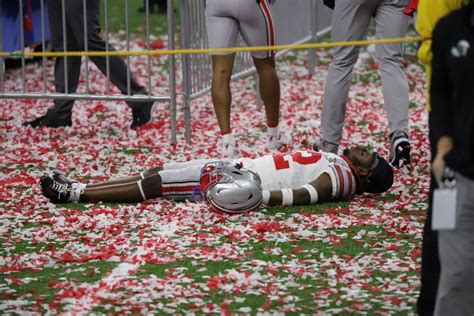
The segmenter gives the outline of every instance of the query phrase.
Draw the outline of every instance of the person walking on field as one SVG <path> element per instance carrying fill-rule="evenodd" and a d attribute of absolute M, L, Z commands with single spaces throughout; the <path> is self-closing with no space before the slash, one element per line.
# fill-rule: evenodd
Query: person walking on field
<path fill-rule="evenodd" d="M 404 37 L 406 34 L 410 18 L 402 13 L 410 0 L 336 0 L 334 4 L 334 10 L 332 18 L 332 38 L 334 42 L 362 40 L 366 35 L 371 19 L 374 18 L 376 29 L 376 37 L 380 39 Z M 408 83 L 403 66 L 403 47 L 401 43 L 393 44 L 376 45 L 376 54 L 380 67 L 384 100 L 388 118 L 390 133 L 390 155 L 389 160 L 396 168 L 410 163 L 410 144 L 407 136 L 409 93 Z M 357 61 L 360 48 L 359 46 L 335 47 L 333 60 L 326 79 L 321 124 L 321 136 L 315 145 L 315 149 L 336 153 L 341 139 L 348 96 L 353 68 Z"/>
<path fill-rule="evenodd" d="M 213 0 L 206 0 L 206 23 L 210 48 L 223 48 L 234 47 L 239 33 L 248 46 L 273 46 L 276 42 L 275 28 L 269 0 L 235 0 L 231 1 Z M 237 143 L 232 132 L 230 119 L 232 96 L 231 98 L 230 84 L 235 54 L 216 53 L 211 55 L 212 61 L 212 84 L 211 93 L 214 107 L 222 136 L 222 149 L 221 153 L 223 157 L 235 157 L 240 156 Z M 275 50 L 252 52 L 253 61 L 259 76 L 259 89 L 265 108 L 268 130 L 267 148 L 272 149 L 278 149 L 282 146 L 289 143 L 289 136 L 285 133 L 280 133 L 278 129 L 279 122 L 280 90 L 279 80 L 275 67 Z"/>
<path fill-rule="evenodd" d="M 417 302 L 417 313 L 420 315 L 433 315 L 435 306 L 440 273 L 440 265 L 438 251 L 438 232 L 432 229 L 432 217 L 433 195 L 434 190 L 438 188 L 438 183 L 431 173 L 428 205 L 426 217 L 423 230 L 422 247 L 421 276 L 421 284 L 419 296 Z M 432 43 L 433 30 L 440 19 L 452 11 L 456 10 L 467 4 L 470 0 L 420 0 L 417 8 L 416 29 L 421 37 L 425 38 L 418 50 L 418 58 L 424 64 L 425 68 L 427 88 L 426 101 L 426 107 L 428 111 L 428 121 L 432 122 L 432 113 L 430 103 L 430 93 L 429 95 L 431 77 Z M 433 132 L 430 125 L 429 139 L 431 144 L 431 160 L 435 159 L 437 152 L 437 147 L 434 142 L 433 136 Z"/>
<path fill-rule="evenodd" d="M 468 5 L 452 12 L 438 22 L 433 32 L 432 51 L 432 72 L 430 93 L 432 109 L 430 127 L 432 146 L 437 148 L 432 164 L 432 174 L 441 185 L 446 175 L 446 165 L 455 171 L 455 184 L 456 194 L 452 201 L 454 228 L 438 230 L 438 250 L 441 268 L 434 315 L 438 316 L 451 315 L 474 315 L 474 154 L 474 24 L 474 0 L 471 0 Z M 444 208 L 439 211 L 450 212 Z"/>
<path fill-rule="evenodd" d="M 64 41 L 66 44 L 65 51 L 84 51 L 86 39 L 88 51 L 96 51 L 105 52 L 108 44 L 101 38 L 100 13 L 101 0 L 86 0 L 87 17 L 86 15 L 87 34 L 84 34 L 83 0 L 68 0 L 63 2 L 66 8 L 62 8 L 63 0 L 48 0 L 48 9 L 53 51 L 64 52 Z M 91 60 L 105 75 L 107 71 L 107 59 L 109 63 L 110 80 L 123 94 L 140 95 L 149 95 L 148 91 L 136 81 L 133 75 L 129 74 L 126 64 L 121 56 L 111 56 L 107 58 L 103 56 L 91 56 Z M 75 93 L 78 87 L 81 67 L 81 57 L 57 57 L 54 69 L 55 92 L 60 93 Z M 23 123 L 27 126 L 35 128 L 41 126 L 56 127 L 72 125 L 72 111 L 75 100 L 65 99 L 56 99 L 53 106 L 49 108 L 46 114 L 31 121 Z M 128 103 L 132 110 L 132 122 L 130 127 L 134 129 L 151 121 L 154 101 Z M 63 30 L 63 9 L 64 9 L 66 25 Z M 113 48 L 109 43 L 108 48 L 113 52 Z M 128 80 L 130 85 L 130 91 L 128 91 Z"/>

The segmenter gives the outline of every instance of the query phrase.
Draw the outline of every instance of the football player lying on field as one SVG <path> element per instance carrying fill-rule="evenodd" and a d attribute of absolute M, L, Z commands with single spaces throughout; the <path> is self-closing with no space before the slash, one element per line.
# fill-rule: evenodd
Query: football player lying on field
<path fill-rule="evenodd" d="M 298 205 L 319 203 L 327 201 L 346 200 L 364 192 L 380 193 L 389 189 L 393 182 L 393 172 L 387 161 L 374 152 L 369 152 L 365 147 L 358 146 L 345 150 L 342 156 L 324 152 L 316 152 L 298 151 L 291 154 L 268 155 L 253 159 L 242 158 L 225 161 L 210 159 L 193 160 L 181 163 L 166 163 L 161 167 L 154 167 L 136 176 L 95 184 L 86 184 L 70 180 L 57 171 L 51 176 L 41 176 L 40 183 L 43 194 L 53 202 L 141 202 L 148 199 L 165 198 L 177 201 L 188 200 L 192 201 L 207 200 L 214 211 L 233 214 L 254 210 L 262 204 L 270 206 L 279 205 Z"/>

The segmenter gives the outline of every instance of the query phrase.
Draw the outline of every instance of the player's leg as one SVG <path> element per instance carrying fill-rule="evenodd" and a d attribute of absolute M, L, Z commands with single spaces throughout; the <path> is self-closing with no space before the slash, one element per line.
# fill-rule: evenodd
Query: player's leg
<path fill-rule="evenodd" d="M 276 70 L 274 57 L 270 57 L 261 59 L 253 58 L 259 77 L 259 86 L 260 94 L 264 103 L 268 129 L 268 136 L 267 147 L 271 149 L 278 149 L 282 146 L 290 143 L 290 139 L 288 134 L 282 133 L 279 131 L 280 101 L 280 85 Z"/>
<path fill-rule="evenodd" d="M 282 137 L 278 130 L 280 110 L 280 84 L 275 65 L 275 50 L 269 50 L 263 51 L 252 52 L 253 61 L 257 70 L 259 77 L 259 89 L 265 108 L 268 130 L 268 139 L 267 146 L 271 149 L 277 149 L 282 145 L 289 143 L 289 136 Z M 272 46 L 276 45 L 276 33 L 270 5 L 268 0 L 259 1 L 241 0 L 241 5 L 239 19 L 242 37 L 248 46 Z"/>
<path fill-rule="evenodd" d="M 260 83 L 259 87 L 261 95 L 263 102 L 264 102 L 267 120 L 267 125 L 270 127 L 277 127 L 279 122 L 280 89 L 279 79 L 275 67 L 275 60 L 272 56 L 267 58 L 261 59 L 253 58 L 260 79 Z"/>
<path fill-rule="evenodd" d="M 148 169 L 143 172 L 140 172 L 139 174 L 131 176 L 107 181 L 106 183 L 110 185 L 121 184 L 129 183 L 138 181 L 154 175 L 158 174 L 159 171 L 163 169 L 162 167 L 158 166 L 157 167 L 153 167 Z M 89 184 L 88 187 L 90 188 L 101 185 L 102 184 Z"/>
<path fill-rule="evenodd" d="M 93 188 L 97 187 L 118 185 L 134 183 L 140 180 L 159 174 L 160 171 L 175 170 L 181 169 L 182 170 L 194 166 L 199 166 L 199 168 L 212 161 L 216 161 L 216 159 L 197 159 L 184 162 L 180 162 L 166 163 L 161 166 L 153 167 L 146 170 L 145 171 L 133 176 L 110 180 L 105 182 L 92 184 L 88 184 L 86 188 Z M 58 173 L 53 174 L 53 179 L 56 179 Z"/>
<path fill-rule="evenodd" d="M 40 183 L 43 194 L 53 202 L 57 203 L 78 202 L 141 202 L 150 199 L 161 197 L 177 200 L 187 199 L 194 200 L 196 195 L 202 198 L 199 189 L 199 181 L 202 168 L 207 161 L 203 160 L 198 164 L 184 164 L 183 168 L 179 168 L 167 170 L 161 170 L 154 168 L 147 170 L 147 175 L 144 179 L 140 176 L 92 184 L 79 183 L 69 179 L 60 173 L 56 173 L 51 176 L 44 176 L 40 178 Z"/>
<path fill-rule="evenodd" d="M 58 172 L 54 172 L 52 176 L 41 176 L 40 183 L 43 194 L 53 202 L 57 203 L 78 202 L 96 202 L 100 201 L 107 202 L 138 202 L 162 196 L 161 187 L 161 179 L 159 175 L 159 168 L 151 168 L 138 176 L 119 179 L 92 184 L 81 183 L 70 179 Z"/>
<path fill-rule="evenodd" d="M 230 87 L 230 82 L 235 54 L 228 55 L 212 55 L 212 85 L 211 92 L 214 108 L 222 135 L 231 133 L 231 124 L 230 120 L 231 102 L 232 101 Z"/>
<path fill-rule="evenodd" d="M 232 157 L 237 156 L 238 152 L 232 132 L 230 118 L 232 97 L 231 99 L 230 83 L 235 55 L 236 54 L 221 54 L 217 53 L 212 55 L 212 82 L 211 91 L 212 99 L 216 115 L 222 135 L 223 146 L 222 151 L 223 156 Z M 235 46 L 239 28 L 237 21 L 233 16 L 236 11 L 236 2 L 230 1 L 210 0 L 206 2 L 206 23 L 210 48 L 225 48 Z"/>
<path fill-rule="evenodd" d="M 391 138 L 390 162 L 396 167 L 402 166 L 410 163 L 410 145 L 407 134 L 408 120 L 409 91 L 408 82 L 404 69 L 403 62 L 403 43 L 392 44 L 376 45 L 376 52 L 380 67 L 380 71 L 385 105 L 387 112 Z M 396 38 L 405 37 L 408 28 L 409 17 L 402 13 L 406 5 L 404 1 L 397 2 L 389 1 L 382 1 L 378 8 L 375 16 L 376 26 L 376 34 L 378 39 L 389 38 Z"/>
<path fill-rule="evenodd" d="M 94 0 L 86 0 L 87 18 L 86 16 L 87 30 L 87 35 L 84 32 L 83 1 L 66 1 L 68 16 L 74 15 L 74 18 L 70 18 L 70 22 L 71 26 L 74 31 L 73 35 L 81 50 L 85 49 L 86 42 L 88 51 L 97 51 L 104 52 L 108 49 L 110 51 L 115 51 L 114 47 L 105 41 L 100 34 L 101 30 L 100 21 L 100 8 L 101 2 Z M 90 59 L 99 69 L 105 75 L 109 75 L 109 80 L 120 90 L 122 94 L 139 95 L 147 95 L 149 94 L 143 86 L 139 84 L 134 75 L 133 75 L 122 57 L 118 56 L 91 56 Z M 154 101 L 148 101 L 146 102 L 126 102 L 132 108 L 133 121 L 130 128 L 136 128 L 151 121 Z"/>
<path fill-rule="evenodd" d="M 80 201 L 88 202 L 95 202 L 99 201 L 108 202 L 140 202 L 161 197 L 177 201 L 203 199 L 199 189 L 199 181 L 202 167 L 204 166 L 204 160 L 198 164 L 184 164 L 182 168 L 171 169 L 167 170 L 161 170 L 137 181 L 119 183 L 106 182 L 94 185 L 95 186 L 86 185 L 80 197 Z"/>
<path fill-rule="evenodd" d="M 80 197 L 80 201 L 85 202 L 142 202 L 146 200 L 162 197 L 162 184 L 160 174 L 155 174 L 148 177 L 133 182 L 113 183 L 108 182 L 97 184 L 93 186 L 86 185 Z"/>

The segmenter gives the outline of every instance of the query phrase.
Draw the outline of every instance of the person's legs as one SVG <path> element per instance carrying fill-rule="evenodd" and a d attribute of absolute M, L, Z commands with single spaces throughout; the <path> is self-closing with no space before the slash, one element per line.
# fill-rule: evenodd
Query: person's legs
<path fill-rule="evenodd" d="M 211 92 L 212 100 L 218 123 L 220 128 L 222 139 L 222 146 L 221 153 L 223 157 L 237 157 L 239 153 L 236 142 L 232 133 L 231 120 L 230 122 L 231 110 L 231 104 L 232 100 L 230 88 L 230 82 L 235 54 L 229 55 L 212 55 L 212 79 Z"/>
<path fill-rule="evenodd" d="M 456 227 L 452 230 L 445 230 L 439 231 L 439 253 L 441 264 L 441 273 L 437 296 L 435 311 L 435 315 L 474 315 L 474 194 L 474 180 L 466 178 L 456 173 L 457 204 L 456 211 Z"/>
<path fill-rule="evenodd" d="M 95 184 L 89 184 L 87 185 L 89 188 L 99 186 L 105 184 L 105 185 L 126 184 L 150 177 L 157 174 L 161 171 L 179 170 L 183 170 L 188 168 L 197 166 L 200 168 L 206 164 L 212 162 L 219 161 L 223 161 L 220 159 L 215 159 L 208 158 L 204 159 L 196 159 L 184 162 L 180 162 L 166 163 L 162 166 L 153 167 L 148 169 L 141 173 L 133 176 L 110 180 L 101 183 Z"/>
<path fill-rule="evenodd" d="M 194 201 L 202 197 L 199 191 L 199 183 L 202 167 L 207 163 L 216 160 L 208 159 L 202 159 L 181 163 L 164 164 L 163 168 L 157 167 L 149 169 L 140 176 L 126 178 L 95 184 L 89 184 L 85 187 L 84 192 L 81 196 L 81 201 L 86 201 L 95 202 L 99 201 L 108 202 L 140 202 L 148 199 L 152 199 L 162 197 L 176 201 L 189 200 Z"/>
<path fill-rule="evenodd" d="M 380 71 L 382 82 L 382 86 L 389 124 L 390 132 L 401 131 L 406 131 L 408 124 L 408 112 L 409 94 L 408 81 L 404 70 L 403 61 L 403 43 L 392 44 L 376 45 L 376 53 L 380 66 Z M 394 2 L 387 0 L 383 0 L 378 8 L 375 16 L 376 28 L 376 35 L 378 39 L 405 37 L 407 30 L 409 21 L 409 17 L 402 13 L 407 4 L 403 1 Z"/>
<path fill-rule="evenodd" d="M 139 94 L 148 94 L 144 87 L 138 84 L 132 73 L 128 71 L 127 66 L 122 57 L 118 56 L 109 56 L 109 61 L 110 81 L 124 94 L 130 93 L 130 95 Z M 105 52 L 107 47 L 105 42 L 100 35 L 101 30 L 100 21 L 100 1 L 94 0 L 87 0 L 87 43 L 89 51 L 94 51 Z M 67 14 L 74 36 L 76 42 L 81 50 L 85 50 L 84 33 L 83 6 L 83 0 L 79 1 L 66 1 L 66 8 Z M 107 75 L 107 58 L 104 56 L 91 56 L 90 58 L 103 74 Z M 128 91 L 127 82 L 127 76 L 130 80 L 130 91 Z M 115 51 L 115 49 L 109 44 L 109 51 Z"/>
<path fill-rule="evenodd" d="M 322 114 L 321 119 L 321 139 L 319 143 L 321 150 L 326 151 L 327 150 L 336 153 L 342 136 L 343 124 L 346 110 L 346 106 L 351 80 L 352 70 L 357 60 L 360 48 L 357 46 L 351 46 L 347 47 L 336 47 L 334 50 L 334 59 L 329 69 L 325 84 L 325 89 Z M 335 3 L 332 19 L 332 42 L 360 40 L 364 38 L 376 4 L 374 0 L 357 1 L 349 0 L 338 0 Z"/>
<path fill-rule="evenodd" d="M 79 48 L 73 36 L 73 30 L 69 23 L 69 19 L 66 19 L 66 29 L 63 31 L 62 16 L 62 5 L 61 1 L 48 1 L 48 11 L 51 33 L 52 50 L 58 52 L 64 51 L 64 38 L 66 38 L 66 51 L 77 51 Z M 60 93 L 75 93 L 77 89 L 80 75 L 81 61 L 81 57 L 57 57 L 55 62 L 54 71 L 55 92 Z M 49 109 L 45 116 L 28 123 L 34 127 L 41 125 L 51 126 L 52 127 L 63 126 L 72 124 L 71 117 L 74 100 L 65 100 L 58 99 L 54 101 L 54 106 Z"/>
<path fill-rule="evenodd" d="M 120 56 L 91 56 L 90 58 L 103 74 L 107 75 L 107 64 L 109 64 L 108 70 L 110 75 L 109 79 L 123 94 L 132 95 L 140 94 L 147 95 L 149 94 L 144 87 L 138 83 L 125 62 Z M 100 35 L 101 30 L 100 23 L 100 1 L 94 0 L 86 0 L 87 10 L 87 50 L 92 51 L 106 52 L 107 48 L 107 44 Z M 66 1 L 66 9 L 75 40 L 81 50 L 85 50 L 85 41 L 83 11 L 83 1 Z M 133 120 L 131 128 L 135 128 L 151 121 L 154 101 L 148 101 L 144 102 L 126 102 L 132 108 Z M 116 51 L 109 43 L 108 47 L 109 51 Z"/>
<path fill-rule="evenodd" d="M 80 197 L 80 201 L 85 202 L 122 202 L 127 203 L 142 202 L 148 199 L 154 199 L 162 196 L 161 187 L 161 180 L 160 175 L 156 174 L 149 177 L 132 182 L 116 183 L 115 184 L 105 183 L 96 184 L 92 186 L 87 185 Z"/>
<path fill-rule="evenodd" d="M 86 202 L 95 202 L 99 201 L 108 202 L 140 202 L 152 198 L 160 197 L 161 191 L 158 185 L 161 185 L 160 178 L 156 177 L 162 169 L 162 167 L 153 167 L 135 176 L 121 178 L 98 183 L 92 183 L 86 184 L 74 181 L 66 177 L 63 173 L 56 171 L 50 176 L 43 176 L 40 181 L 43 192 L 43 194 L 54 202 L 75 202 L 79 201 Z"/>
<path fill-rule="evenodd" d="M 162 191 L 162 184 L 160 175 L 154 170 L 150 169 L 147 176 L 143 178 L 141 176 L 131 177 L 98 183 L 92 184 L 86 184 L 70 180 L 61 173 L 56 172 L 51 176 L 41 176 L 40 183 L 43 194 L 52 202 L 57 203 L 80 202 L 123 202 L 127 203 L 138 202 L 142 202 L 148 199 L 152 199 L 163 196 Z"/>
<path fill-rule="evenodd" d="M 212 55 L 212 84 L 211 91 L 212 99 L 219 126 L 222 134 L 226 134 L 231 132 L 231 124 L 230 119 L 231 105 L 232 97 L 231 99 L 230 83 L 232 72 L 235 54 L 231 54 L 229 55 Z"/>
<path fill-rule="evenodd" d="M 221 154 L 225 157 L 233 157 L 238 155 L 238 151 L 236 147 L 236 143 L 232 134 L 230 118 L 231 104 L 230 80 L 231 78 L 235 54 L 212 54 L 212 82 L 211 91 L 212 99 L 218 122 L 222 135 L 222 150 Z M 235 45 L 239 30 L 239 26 L 237 21 L 234 16 L 238 10 L 237 1 L 208 0 L 206 3 L 206 23 L 209 45 L 210 48 L 223 48 L 236 46 Z"/>
<path fill-rule="evenodd" d="M 275 65 L 275 51 L 273 50 L 252 52 L 253 61 L 259 77 L 259 90 L 265 107 L 268 130 L 268 135 L 267 148 L 274 149 L 279 149 L 281 146 L 289 143 L 289 135 L 279 133 L 278 127 L 279 123 L 280 95 L 280 84 Z M 276 32 L 270 4 L 268 0 L 261 1 L 241 0 L 237 19 L 239 20 L 240 32 L 247 46 L 272 46 L 276 45 Z"/>
<path fill-rule="evenodd" d="M 289 134 L 280 132 L 278 128 L 280 111 L 280 82 L 276 70 L 274 57 L 268 57 L 263 59 L 259 59 L 254 57 L 253 60 L 259 76 L 259 87 L 261 96 L 265 107 L 268 130 L 268 140 L 266 146 L 270 149 L 280 149 L 281 146 L 289 144 L 291 140 Z"/>
<path fill-rule="evenodd" d="M 145 171 L 133 176 L 110 180 L 104 183 L 103 184 L 110 185 L 123 184 L 127 184 L 135 182 L 157 174 L 160 171 L 164 169 L 161 167 L 152 167 L 154 168 L 150 168 Z M 102 185 L 102 184 L 88 184 L 87 188 L 91 188 Z"/>
<path fill-rule="evenodd" d="M 410 146 L 407 133 L 408 119 L 409 88 L 403 65 L 403 46 L 401 42 L 396 44 L 376 45 L 376 53 L 380 66 L 380 71 L 382 82 L 384 101 L 388 118 L 391 138 L 390 163 L 396 167 L 400 167 L 410 163 Z M 375 16 L 377 38 L 381 39 L 388 38 L 394 38 L 405 37 L 407 30 L 409 21 L 409 17 L 402 13 L 409 1 L 401 1 L 394 3 L 393 1 L 385 0 L 380 3 Z"/>
<path fill-rule="evenodd" d="M 259 86 L 260 92 L 265 108 L 267 120 L 267 125 L 270 127 L 277 127 L 279 122 L 280 89 L 280 85 L 275 66 L 275 61 L 273 57 L 270 57 L 262 59 L 253 58 L 254 63 L 258 73 L 260 79 Z"/>
<path fill-rule="evenodd" d="M 202 167 L 207 163 L 216 160 L 210 159 L 200 159 L 181 163 L 174 163 L 164 164 L 163 167 L 154 167 L 149 169 L 137 176 L 129 177 L 108 181 L 92 184 L 86 184 L 71 180 L 59 172 L 54 172 L 52 176 L 41 176 L 40 183 L 43 194 L 54 203 L 80 202 L 141 202 L 150 199 L 161 197 L 177 201 L 187 200 L 196 201 L 203 199 L 199 186 Z"/>

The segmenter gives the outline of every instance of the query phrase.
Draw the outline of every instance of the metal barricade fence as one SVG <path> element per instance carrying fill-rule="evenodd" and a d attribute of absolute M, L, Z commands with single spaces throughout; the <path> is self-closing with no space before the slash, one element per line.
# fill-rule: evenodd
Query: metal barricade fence
<path fill-rule="evenodd" d="M 175 75 L 176 63 L 174 55 L 168 55 L 169 61 L 168 73 L 169 77 L 169 94 L 162 96 L 154 95 L 151 74 L 151 55 L 148 56 L 147 65 L 147 81 L 145 86 L 150 95 L 132 95 L 130 86 L 131 76 L 130 69 L 131 63 L 130 56 L 126 57 L 127 73 L 126 94 L 115 94 L 110 88 L 111 79 L 110 74 L 110 57 L 106 55 L 105 86 L 106 93 L 102 95 L 91 92 L 89 80 L 89 58 L 85 56 L 85 67 L 82 67 L 85 80 L 84 92 L 72 91 L 68 85 L 68 80 L 65 80 L 65 93 L 48 93 L 46 70 L 46 57 L 42 57 L 43 81 L 40 90 L 33 90 L 28 86 L 25 73 L 26 59 L 24 55 L 20 54 L 21 62 L 21 91 L 5 91 L 5 79 L 4 62 L 0 56 L 0 98 L 11 98 L 58 99 L 69 100 L 74 99 L 91 100 L 129 101 L 136 102 L 155 101 L 170 102 L 171 143 L 176 143 L 176 82 Z M 4 44 L 7 20 L 6 12 L 7 5 L 11 7 L 17 5 L 18 19 L 9 24 L 13 31 L 18 33 L 20 38 L 20 45 L 17 49 L 21 51 L 25 48 L 24 16 L 26 0 L 18 1 L 0 1 L 0 26 L 1 30 L 0 41 L 0 52 L 5 50 Z M 62 12 L 61 17 L 61 25 L 64 36 L 62 50 L 67 52 L 67 42 L 65 1 L 82 1 L 84 25 L 84 51 L 89 52 L 87 37 L 88 31 L 87 14 L 87 0 L 56 0 L 56 2 L 49 2 L 49 4 L 60 4 Z M 46 37 L 45 30 L 48 26 L 46 19 L 47 13 L 46 0 L 34 0 L 30 3 L 37 4 L 40 9 L 38 24 L 41 34 L 40 44 L 45 48 Z M 168 49 L 175 49 L 174 11 L 173 0 L 167 0 Z M 108 22 L 109 18 L 108 5 L 109 0 L 103 0 L 103 12 L 104 22 L 102 26 L 105 36 L 106 47 L 105 52 L 113 51 L 109 45 L 109 35 Z M 129 24 L 129 0 L 123 0 L 125 11 L 125 21 L 126 51 L 130 51 Z M 146 49 L 150 51 L 150 25 L 149 16 L 150 10 L 148 1 L 145 1 L 146 5 L 146 30 Z M 64 78 L 68 78 L 68 70 L 65 61 Z M 66 61 L 70 57 L 64 57 Z"/>
<path fill-rule="evenodd" d="M 278 0 L 272 7 L 272 14 L 276 25 L 277 39 L 277 45 L 301 44 L 315 41 L 320 36 L 330 31 L 331 11 L 323 5 L 322 0 Z M 212 73 L 210 56 L 206 54 L 194 54 L 192 55 L 183 55 L 183 64 L 182 68 L 185 120 L 185 136 L 188 143 L 191 139 L 191 127 L 190 102 L 194 99 L 198 98 L 209 92 L 211 88 Z M 180 0 L 181 47 L 187 49 L 208 48 L 207 32 L 205 22 L 205 0 Z M 255 70 L 250 53 L 238 52 L 236 56 L 232 79 L 235 80 L 253 74 Z M 308 71 L 313 75 L 316 64 L 315 49 L 310 49 L 309 54 Z M 289 50 L 277 51 L 277 56 L 286 54 Z M 239 39 L 238 46 L 243 46 L 243 40 Z"/>
<path fill-rule="evenodd" d="M 106 55 L 105 87 L 106 93 L 102 95 L 91 93 L 89 86 L 89 58 L 85 56 L 85 65 L 84 70 L 85 84 L 84 93 L 75 92 L 71 93 L 66 81 L 65 93 L 54 93 L 48 92 L 46 69 L 46 57 L 42 56 L 43 80 L 40 90 L 33 91 L 27 86 L 25 70 L 26 62 L 24 55 L 20 54 L 21 62 L 21 92 L 15 91 L 5 91 L 5 73 L 3 66 L 2 57 L 0 57 L 0 99 L 5 98 L 65 99 L 128 101 L 161 101 L 170 103 L 171 142 L 176 144 L 176 80 L 175 76 L 176 60 L 174 55 L 168 55 L 169 61 L 168 73 L 169 77 L 169 94 L 164 96 L 154 95 L 153 87 L 151 83 L 151 56 L 148 55 L 147 66 L 148 77 L 146 87 L 150 95 L 130 95 L 130 56 L 126 57 L 127 71 L 127 92 L 123 95 L 113 93 L 110 88 L 110 57 Z M 273 13 L 277 31 L 277 45 L 284 44 L 300 44 L 314 41 L 321 35 L 330 29 L 331 11 L 324 7 L 321 0 L 278 0 L 273 6 Z M 209 92 L 211 85 L 211 63 L 209 54 L 184 54 L 182 58 L 182 67 L 185 121 L 185 136 L 187 143 L 191 141 L 190 124 L 190 101 L 199 97 Z M 180 20 L 181 48 L 207 48 L 207 33 L 205 25 L 204 0 L 180 0 Z M 0 51 L 4 51 L 3 11 L 5 3 L 18 5 L 19 18 L 16 26 L 19 30 L 21 50 L 25 47 L 24 32 L 24 14 L 26 0 L 21 0 L 17 2 L 0 1 L 0 26 L 2 30 L 0 37 Z M 235 80 L 254 73 L 255 71 L 250 53 L 239 52 L 236 57 L 232 79 Z M 167 0 L 168 49 L 175 49 L 174 9 L 173 0 Z M 46 47 L 47 12 L 46 5 L 46 0 L 34 0 L 40 9 L 38 18 L 40 25 L 41 41 L 42 47 Z M 109 0 L 103 0 L 104 30 L 106 46 L 106 53 L 110 51 L 108 21 L 109 17 L 108 6 Z M 126 52 L 130 51 L 129 24 L 129 0 L 122 0 L 125 8 L 125 20 Z M 146 50 L 150 50 L 150 41 L 149 4 L 146 0 Z M 309 53 L 309 72 L 313 74 L 316 63 L 314 48 Z M 65 30 L 66 26 L 65 3 L 72 0 L 56 0 L 61 2 L 62 8 L 62 16 L 61 27 Z M 87 0 L 74 0 L 83 2 L 84 34 L 88 34 L 86 19 L 87 5 Z M 67 37 L 65 37 L 62 44 L 63 51 L 67 51 Z M 86 36 L 84 36 L 84 51 L 89 52 Z M 279 51 L 277 55 L 284 55 L 288 51 Z M 68 68 L 64 67 L 64 76 L 67 77 Z M 239 45 L 244 46 L 241 39 Z"/>

